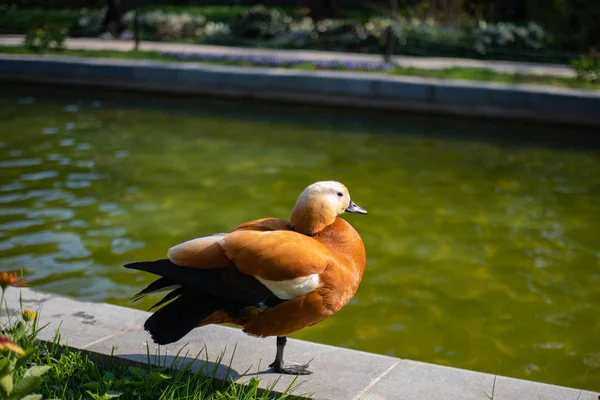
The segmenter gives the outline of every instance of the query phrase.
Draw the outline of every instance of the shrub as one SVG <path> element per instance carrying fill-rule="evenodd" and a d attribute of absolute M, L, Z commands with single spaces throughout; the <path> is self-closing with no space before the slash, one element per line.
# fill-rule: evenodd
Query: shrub
<path fill-rule="evenodd" d="M 103 18 L 102 11 L 89 11 L 81 10 L 71 19 L 69 27 L 69 35 L 75 37 L 92 37 L 98 34 L 100 30 Z"/>
<path fill-rule="evenodd" d="M 166 13 L 162 11 L 152 11 L 139 14 L 140 29 L 143 37 L 149 39 L 163 41 L 193 38 L 199 34 L 198 29 L 201 29 L 207 21 L 205 17 L 199 14 L 185 13 Z M 133 30 L 134 12 L 130 11 L 124 15 L 124 22 L 130 30 Z"/>
<path fill-rule="evenodd" d="M 544 47 L 545 39 L 545 32 L 539 25 L 534 22 L 529 22 L 526 26 L 521 26 L 511 23 L 500 22 L 496 24 L 491 24 L 484 21 L 480 21 L 476 24 L 468 27 L 466 31 L 476 51 L 481 54 L 485 54 L 490 51 L 496 49 L 533 50 L 538 50 Z"/>
<path fill-rule="evenodd" d="M 25 36 L 24 43 L 27 47 L 38 50 L 42 50 L 42 51 L 50 49 L 58 50 L 63 49 L 64 44 L 67 34 L 67 28 L 54 25 L 46 25 L 42 27 L 29 30 Z"/>
<path fill-rule="evenodd" d="M 230 23 L 231 32 L 235 37 L 247 39 L 271 39 L 288 31 L 292 20 L 282 12 L 276 9 L 270 9 L 260 5 L 250 9 L 242 11 L 240 15 L 234 21 Z"/>
<path fill-rule="evenodd" d="M 600 81 L 600 58 L 596 52 L 592 52 L 585 56 L 572 60 L 571 64 L 576 71 L 577 78 L 583 81 L 592 82 L 596 82 Z"/>

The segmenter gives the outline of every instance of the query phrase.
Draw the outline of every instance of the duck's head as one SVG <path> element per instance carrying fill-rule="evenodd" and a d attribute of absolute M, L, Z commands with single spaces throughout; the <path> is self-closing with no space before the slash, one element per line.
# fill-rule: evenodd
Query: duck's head
<path fill-rule="evenodd" d="M 347 188 L 341 183 L 334 181 L 321 181 L 309 185 L 300 195 L 293 210 L 290 222 L 294 230 L 309 235 L 313 235 L 317 233 L 334 222 L 337 216 L 345 212 L 364 214 L 368 212 L 354 203 L 351 199 Z"/>

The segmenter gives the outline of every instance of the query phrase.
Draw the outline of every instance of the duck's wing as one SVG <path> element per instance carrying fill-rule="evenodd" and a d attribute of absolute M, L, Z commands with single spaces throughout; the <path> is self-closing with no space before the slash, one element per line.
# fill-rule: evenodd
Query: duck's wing
<path fill-rule="evenodd" d="M 278 297 L 287 300 L 306 294 L 320 285 L 319 275 L 330 264 L 334 262 L 332 252 L 328 247 L 311 237 L 292 231 L 288 222 L 282 219 L 269 218 L 244 223 L 229 233 L 212 235 L 187 241 L 170 249 L 167 257 L 173 264 L 184 267 L 199 269 L 218 269 L 233 266 L 242 273 L 257 279 Z"/>
<path fill-rule="evenodd" d="M 332 260 L 333 256 L 329 248 L 311 237 L 292 231 L 275 231 L 263 232 L 251 230 L 239 230 L 224 236 L 220 244 L 228 258 L 233 261 L 236 266 L 241 272 L 263 280 L 276 281 L 283 281 L 305 277 L 315 274 L 320 274 Z"/>
<path fill-rule="evenodd" d="M 231 259 L 226 256 L 221 244 L 227 233 L 217 233 L 186 241 L 169 249 L 167 257 L 173 264 L 184 267 L 203 269 L 215 269 L 224 268 L 232 264 Z M 229 233 L 240 231 L 251 231 L 262 232 L 284 230 L 291 230 L 290 223 L 282 219 L 274 218 L 266 218 L 243 223 Z"/>

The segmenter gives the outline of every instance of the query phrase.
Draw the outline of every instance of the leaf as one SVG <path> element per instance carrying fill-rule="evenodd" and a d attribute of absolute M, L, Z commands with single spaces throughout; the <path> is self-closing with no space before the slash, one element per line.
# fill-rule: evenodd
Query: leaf
<path fill-rule="evenodd" d="M 116 378 L 114 374 L 112 372 L 106 371 L 103 376 L 103 381 L 107 383 L 110 382 L 114 381 Z"/>
<path fill-rule="evenodd" d="M 13 385 L 12 374 L 8 373 L 0 378 L 0 387 L 6 396 L 10 395 L 13 389 Z"/>
<path fill-rule="evenodd" d="M 14 341 L 17 342 L 24 337 L 26 332 L 25 329 L 25 324 L 21 321 L 20 320 L 14 328 Z"/>
<path fill-rule="evenodd" d="M 44 396 L 37 394 L 32 394 L 25 396 L 18 400 L 42 400 L 42 397 Z"/>
<path fill-rule="evenodd" d="M 145 379 L 147 375 L 147 373 L 145 370 L 138 367 L 129 367 L 128 369 L 130 373 L 139 379 Z"/>
<path fill-rule="evenodd" d="M 2 358 L 4 359 L 0 359 L 0 376 L 4 376 L 6 374 L 10 374 L 11 372 L 11 368 L 10 370 L 11 363 L 9 358 Z"/>
<path fill-rule="evenodd" d="M 150 373 L 151 379 L 156 382 L 160 382 L 171 379 L 171 376 L 166 375 L 159 372 L 154 372 L 154 371 Z"/>
<path fill-rule="evenodd" d="M 94 400 L 98 400 L 102 398 L 102 397 L 88 390 L 85 392 Z"/>
<path fill-rule="evenodd" d="M 14 388 L 9 398 L 10 399 L 19 399 L 24 396 L 30 393 L 40 387 L 42 383 L 42 378 L 39 376 L 25 376 L 15 383 Z"/>
<path fill-rule="evenodd" d="M 97 382 L 90 382 L 83 384 L 81 387 L 84 389 L 91 389 L 100 390 L 102 387 L 101 383 Z"/>
<path fill-rule="evenodd" d="M 31 358 L 34 354 L 35 354 L 36 350 L 35 348 L 30 348 L 25 350 L 25 355 L 24 355 L 17 359 L 16 363 L 15 364 L 15 369 L 18 369 L 24 366 Z"/>
<path fill-rule="evenodd" d="M 25 373 L 23 377 L 40 377 L 52 368 L 49 366 L 31 366 Z"/>
<path fill-rule="evenodd" d="M 122 392 L 112 391 L 108 391 L 104 394 L 104 398 L 109 399 L 115 398 L 119 398 L 123 393 Z"/>

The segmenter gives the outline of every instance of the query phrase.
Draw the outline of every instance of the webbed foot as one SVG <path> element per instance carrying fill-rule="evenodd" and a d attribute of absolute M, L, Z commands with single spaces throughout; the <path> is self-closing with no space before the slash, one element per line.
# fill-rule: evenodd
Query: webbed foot
<path fill-rule="evenodd" d="M 268 366 L 272 368 L 274 372 L 283 374 L 294 375 L 308 375 L 312 374 L 312 371 L 308 370 L 308 364 L 295 364 L 285 363 L 281 362 L 281 363 L 274 362 Z"/>

